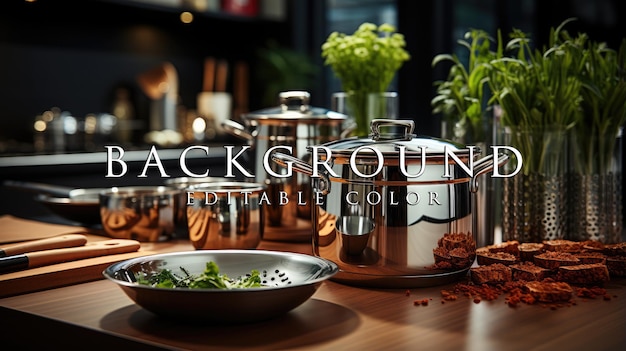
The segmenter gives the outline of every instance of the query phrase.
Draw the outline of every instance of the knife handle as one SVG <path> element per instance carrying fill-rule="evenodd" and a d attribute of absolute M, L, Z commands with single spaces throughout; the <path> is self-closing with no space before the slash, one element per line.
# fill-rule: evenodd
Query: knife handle
<path fill-rule="evenodd" d="M 29 252 L 54 249 L 71 247 L 82 246 L 86 244 L 87 240 L 86 236 L 78 234 L 67 234 L 41 239 L 28 241 L 4 246 L 5 247 L 0 247 L 0 257 L 11 256 Z"/>
<path fill-rule="evenodd" d="M 26 254 L 29 260 L 28 268 L 40 267 L 47 265 L 95 257 L 132 252 L 136 251 L 140 248 L 140 244 L 137 240 L 123 239 L 112 239 L 89 243 L 84 246 L 49 250 L 33 252 Z"/>

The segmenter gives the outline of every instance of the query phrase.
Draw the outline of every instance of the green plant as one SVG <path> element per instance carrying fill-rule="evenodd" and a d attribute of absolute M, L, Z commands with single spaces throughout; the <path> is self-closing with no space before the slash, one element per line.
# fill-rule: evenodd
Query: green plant
<path fill-rule="evenodd" d="M 336 32 L 331 33 L 321 48 L 321 55 L 325 60 L 324 64 L 330 66 L 335 75 L 339 78 L 343 90 L 352 97 L 348 100 L 352 106 L 357 125 L 357 135 L 368 135 L 369 126 L 366 108 L 367 94 L 372 93 L 383 92 L 387 90 L 397 72 L 404 62 L 410 59 L 410 55 L 405 49 L 406 43 L 403 35 L 396 32 L 396 28 L 388 23 L 377 26 L 371 23 L 363 23 L 352 35 Z"/>
<path fill-rule="evenodd" d="M 578 167 L 575 171 L 586 174 L 604 174 L 610 171 L 614 166 L 612 161 L 614 154 L 615 140 L 626 121 L 626 38 L 622 40 L 618 51 L 608 48 L 605 43 L 600 43 L 587 40 L 583 43 L 581 59 L 583 63 L 579 78 L 582 84 L 581 94 L 582 119 L 575 129 L 576 142 L 586 147 L 576 149 L 580 152 L 575 154 Z"/>
<path fill-rule="evenodd" d="M 541 50 L 531 48 L 528 36 L 519 30 L 513 30 L 511 38 L 503 49 L 500 35 L 498 42 L 498 57 L 491 62 L 491 73 L 489 84 L 493 92 L 492 103 L 498 103 L 503 111 L 502 123 L 513 131 L 513 135 L 519 136 L 513 141 L 524 157 L 523 171 L 526 175 L 533 172 L 548 173 L 558 171 L 546 167 L 560 167 L 562 159 L 566 157 L 566 150 L 554 150 L 554 145 L 557 145 L 566 138 L 565 132 L 571 129 L 580 120 L 581 83 L 578 77 L 582 63 L 580 46 L 578 40 L 565 39 L 563 28 L 565 21 L 559 27 L 551 29 L 549 45 Z M 504 56 L 504 52 L 513 52 L 513 57 Z M 544 135 L 546 139 L 540 139 L 539 143 L 536 135 Z M 524 137 L 524 133 L 531 133 L 533 138 Z"/>
<path fill-rule="evenodd" d="M 462 142 L 484 142 L 486 138 L 485 132 L 484 109 L 487 86 L 491 68 L 490 62 L 496 58 L 496 53 L 490 50 L 493 41 L 485 30 L 473 29 L 465 33 L 463 40 L 459 40 L 458 44 L 467 49 L 469 54 L 467 67 L 457 55 L 445 54 L 436 55 L 432 61 L 432 66 L 448 62 L 452 63 L 447 76 L 447 80 L 436 81 L 437 95 L 430 101 L 434 113 L 441 113 L 442 117 L 453 130 L 451 135 L 444 136 Z"/>
<path fill-rule="evenodd" d="M 280 92 L 291 90 L 308 90 L 313 87 L 315 77 L 319 72 L 318 67 L 312 62 L 311 58 L 302 53 L 281 46 L 274 41 L 268 41 L 265 47 L 261 48 L 257 51 L 258 61 L 258 65 L 257 69 L 258 81 L 264 86 L 262 100 L 265 106 L 274 106 L 277 102 L 277 98 Z"/>

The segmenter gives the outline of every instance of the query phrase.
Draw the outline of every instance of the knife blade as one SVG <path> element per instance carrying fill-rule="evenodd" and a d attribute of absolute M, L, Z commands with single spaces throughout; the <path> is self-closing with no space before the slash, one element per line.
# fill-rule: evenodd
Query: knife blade
<path fill-rule="evenodd" d="M 0 273 L 4 273 L 11 272 L 54 264 L 96 257 L 137 251 L 140 247 L 140 243 L 136 240 L 122 239 L 111 239 L 84 244 L 84 246 L 37 251 L 0 258 Z"/>
<path fill-rule="evenodd" d="M 33 240 L 7 245 L 0 248 L 0 257 L 12 256 L 29 252 L 53 249 L 82 246 L 87 243 L 87 237 L 80 234 L 67 234 L 41 239 Z"/>

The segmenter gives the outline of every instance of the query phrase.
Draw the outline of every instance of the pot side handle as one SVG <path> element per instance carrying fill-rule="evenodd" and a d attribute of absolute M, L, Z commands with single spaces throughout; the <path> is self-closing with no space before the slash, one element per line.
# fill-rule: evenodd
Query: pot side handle
<path fill-rule="evenodd" d="M 509 159 L 509 155 L 501 153 L 496 156 L 494 155 L 490 155 L 482 158 L 475 162 L 474 167 L 474 174 L 471 180 L 470 187 L 470 191 L 474 193 L 478 192 L 478 177 L 488 172 L 493 170 L 495 167 L 499 167 L 507 163 Z"/>
<path fill-rule="evenodd" d="M 239 123 L 229 119 L 223 121 L 221 125 L 224 130 L 232 135 L 243 139 L 247 141 L 250 146 L 254 143 L 256 135 L 256 131 L 251 133 L 247 132 L 245 127 Z"/>
<path fill-rule="evenodd" d="M 291 155 L 285 154 L 279 152 L 275 152 L 271 154 L 271 158 L 274 162 L 283 167 L 289 168 L 291 163 L 294 170 L 309 176 L 313 176 L 313 169 L 311 165 L 300 159 Z"/>
<path fill-rule="evenodd" d="M 285 154 L 279 152 L 275 152 L 271 154 L 271 159 L 276 163 L 285 168 L 293 167 L 292 169 L 298 172 L 313 177 L 313 167 L 308 163 L 298 158 L 291 155 Z M 314 186 L 315 190 L 321 192 L 324 196 L 330 192 L 330 180 L 328 174 L 325 172 L 320 172 L 316 178 L 315 176 L 316 181 Z"/>

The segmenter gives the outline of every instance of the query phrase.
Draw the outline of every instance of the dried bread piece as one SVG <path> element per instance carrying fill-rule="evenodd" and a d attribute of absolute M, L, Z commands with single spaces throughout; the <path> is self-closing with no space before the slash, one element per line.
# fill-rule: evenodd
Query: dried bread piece
<path fill-rule="evenodd" d="M 575 265 L 580 264 L 580 260 L 570 253 L 557 251 L 548 251 L 534 256 L 534 263 L 539 266 L 544 268 L 556 270 L 561 266 L 570 265 Z"/>
<path fill-rule="evenodd" d="M 537 301 L 552 303 L 559 302 L 567 302 L 572 298 L 573 292 L 573 288 L 568 283 L 562 282 L 540 281 L 530 281 L 525 284 L 524 287 Z"/>
<path fill-rule="evenodd" d="M 596 263 L 592 264 L 585 264 L 569 266 L 562 266 L 558 268 L 557 280 L 573 284 L 589 285 L 596 284 L 602 284 L 609 281 L 609 272 L 606 265 L 601 263 Z"/>
<path fill-rule="evenodd" d="M 511 267 L 512 273 L 512 277 L 513 281 L 540 281 L 552 275 L 552 271 L 548 269 L 538 266 L 531 262 L 523 262 L 509 266 Z"/>
<path fill-rule="evenodd" d="M 469 252 L 464 248 L 455 248 L 450 250 L 448 254 L 451 259 L 451 264 L 452 262 L 453 267 L 459 268 L 463 268 L 470 267 L 473 263 L 475 256 L 473 252 Z"/>
<path fill-rule="evenodd" d="M 491 245 L 487 246 L 488 251 L 495 253 L 498 252 L 503 252 L 508 253 L 512 255 L 517 256 L 519 255 L 518 247 L 520 243 L 516 240 L 510 240 L 505 242 Z"/>
<path fill-rule="evenodd" d="M 505 265 L 509 265 L 514 264 L 518 261 L 516 256 L 510 253 L 502 251 L 498 252 L 484 251 L 479 251 L 476 255 L 478 265 L 487 265 L 496 263 L 500 263 Z"/>
<path fill-rule="evenodd" d="M 448 250 L 442 247 L 438 247 L 433 249 L 433 254 L 435 262 L 433 269 L 450 269 L 454 268 L 452 261 L 452 257 L 450 255 Z"/>
<path fill-rule="evenodd" d="M 498 263 L 495 264 L 485 265 L 470 268 L 470 277 L 472 281 L 476 284 L 497 284 L 512 281 L 512 271 L 508 266 Z"/>
<path fill-rule="evenodd" d="M 440 269 L 461 268 L 465 268 L 470 267 L 473 263 L 475 256 L 473 252 L 469 252 L 464 248 L 455 248 L 451 250 L 448 250 L 442 247 L 438 247 L 433 249 L 433 253 L 436 267 Z"/>
<path fill-rule="evenodd" d="M 518 245 L 519 257 L 521 261 L 527 261 L 534 262 L 534 256 L 543 252 L 544 250 L 542 243 L 522 243 Z"/>
<path fill-rule="evenodd" d="M 611 244 L 606 244 L 604 248 L 604 253 L 608 256 L 626 256 L 626 242 L 619 242 L 621 243 Z"/>
<path fill-rule="evenodd" d="M 606 263 L 610 276 L 619 277 L 626 277 L 626 256 L 610 256 L 606 258 Z"/>
<path fill-rule="evenodd" d="M 445 233 L 443 237 L 438 240 L 438 247 L 441 247 L 447 250 L 451 250 L 455 248 L 463 248 L 470 252 L 474 252 L 476 249 L 476 245 L 472 234 L 468 232 L 469 233 Z"/>
<path fill-rule="evenodd" d="M 605 247 L 604 243 L 601 242 L 596 240 L 586 240 L 582 242 L 581 243 L 582 249 L 589 252 L 601 252 L 603 251 Z"/>
<path fill-rule="evenodd" d="M 569 240 L 561 239 L 557 239 L 553 240 L 548 240 L 543 242 L 545 251 L 570 252 L 568 253 L 580 252 L 582 248 L 582 244 L 579 242 Z"/>
<path fill-rule="evenodd" d="M 588 264 L 599 263 L 604 264 L 606 261 L 606 257 L 603 253 L 584 250 L 583 252 L 576 253 L 573 255 L 579 259 L 581 264 Z"/>

